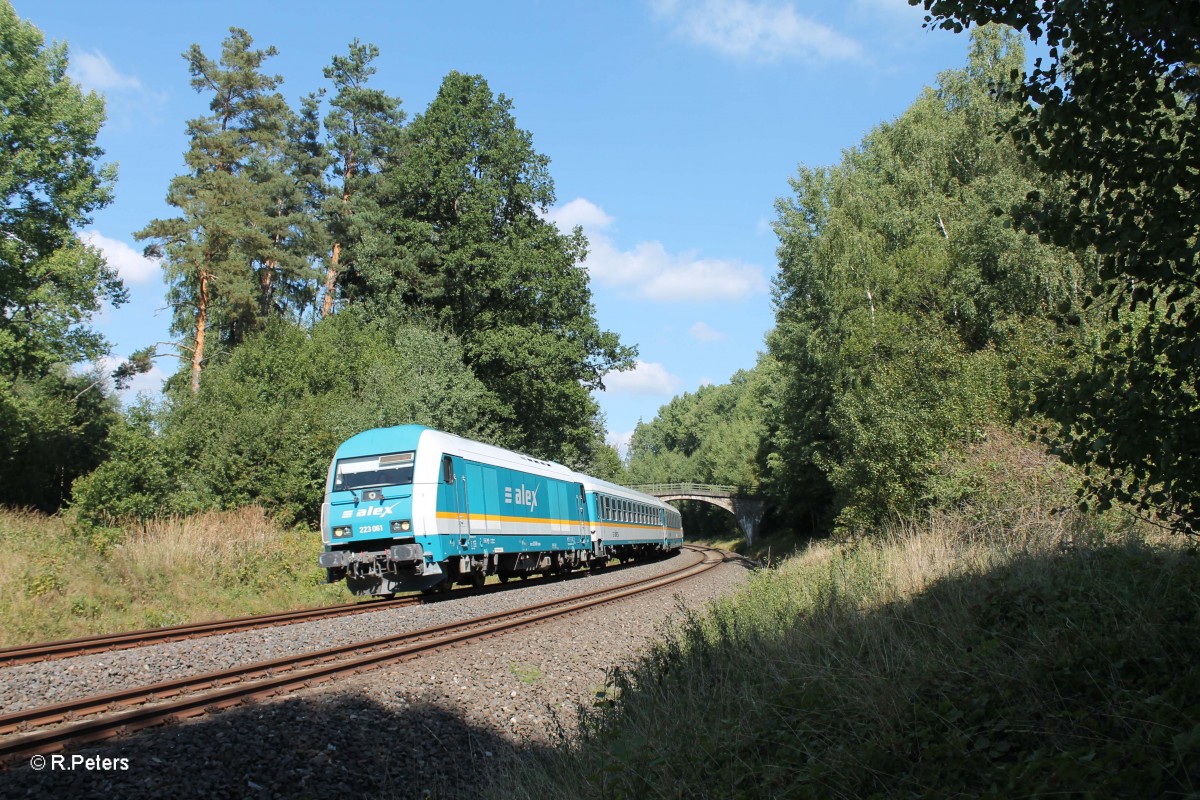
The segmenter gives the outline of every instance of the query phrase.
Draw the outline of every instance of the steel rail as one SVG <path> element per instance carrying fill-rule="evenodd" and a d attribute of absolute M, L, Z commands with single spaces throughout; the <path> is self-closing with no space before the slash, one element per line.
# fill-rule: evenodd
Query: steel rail
<path fill-rule="evenodd" d="M 419 597 L 404 597 L 384 600 L 363 601 L 283 612 L 275 612 L 230 619 L 191 623 L 110 634 L 103 634 L 73 639 L 24 645 L 0 649 L 0 668 L 22 664 L 184 640 L 225 633 L 231 633 L 319 619 L 327 617 L 349 615 L 406 606 L 422 602 Z"/>
<path fill-rule="evenodd" d="M 462 621 L 236 668 L 27 710 L 0 717 L 0 732 L 11 732 L 59 722 L 72 723 L 51 730 L 24 735 L 0 743 L 0 763 L 25 755 L 53 752 L 73 744 L 81 744 L 233 706 L 323 682 L 339 674 L 364 672 L 391 662 L 414 658 L 427 652 L 524 627 L 653 590 L 698 575 L 729 559 L 722 551 L 687 546 L 702 553 L 702 559 L 660 575 L 625 584 Z M 76 723 L 78 717 L 139 703 L 145 704 L 130 711 L 118 712 Z M 186 696 L 168 703 L 147 704 L 187 692 Z"/>
<path fill-rule="evenodd" d="M 450 593 L 430 596 L 408 596 L 386 599 L 376 599 L 312 608 L 161 627 L 0 648 L 0 669 L 11 666 L 192 639 L 310 621 L 331 617 L 346 616 L 462 597 L 511 590 L 513 586 L 491 585 L 480 589 L 457 589 Z M 566 575 L 553 575 L 527 578 L 522 585 L 530 586 L 583 576 L 585 572 L 573 572 Z"/>

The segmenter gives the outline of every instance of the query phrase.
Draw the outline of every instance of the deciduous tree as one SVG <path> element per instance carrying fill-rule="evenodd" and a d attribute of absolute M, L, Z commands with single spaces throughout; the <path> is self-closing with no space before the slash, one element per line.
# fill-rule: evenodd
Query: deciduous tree
<path fill-rule="evenodd" d="M 909 0 L 926 8 L 928 24 L 957 31 L 990 21 L 1007 24 L 1049 45 L 1049 56 L 1013 88 L 1023 114 L 1009 126 L 1029 162 L 1064 183 L 1064 192 L 1031 191 L 1014 212 L 1017 224 L 1051 242 L 1080 251 L 1091 249 L 1100 255 L 1100 273 L 1093 292 L 1115 323 L 1115 329 L 1094 348 L 1083 335 L 1076 339 L 1082 363 L 1063 370 L 1042 395 L 1041 408 L 1059 423 L 1058 440 L 1064 452 L 1091 472 L 1090 489 L 1106 505 L 1113 500 L 1128 501 L 1182 529 L 1200 533 L 1200 365 L 1195 344 L 1200 337 L 1200 81 L 1200 4 L 1192 0 L 1147 0 L 1138 3 L 1084 2 L 1077 0 Z"/>
<path fill-rule="evenodd" d="M 46 45 L 40 30 L 19 18 L 8 0 L 0 0 L 0 437 L 0 503 L 35 506 L 51 512 L 61 506 L 71 481 L 101 461 L 107 428 L 115 420 L 114 401 L 102 391 L 88 391 L 94 383 L 108 378 L 98 366 L 86 375 L 71 374 L 71 365 L 95 360 L 109 352 L 108 342 L 88 324 L 104 302 L 121 306 L 128 298 L 122 282 L 98 250 L 82 243 L 76 234 L 95 212 L 111 200 L 116 168 L 101 164 L 97 136 L 104 119 L 104 102 L 96 93 L 85 92 L 67 77 L 68 56 L 65 44 Z"/>

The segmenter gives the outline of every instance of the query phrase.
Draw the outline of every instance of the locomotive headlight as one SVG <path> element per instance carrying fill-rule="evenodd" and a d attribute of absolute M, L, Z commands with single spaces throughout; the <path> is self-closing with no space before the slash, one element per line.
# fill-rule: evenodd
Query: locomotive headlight
<path fill-rule="evenodd" d="M 333 530 L 333 538 L 347 538 L 351 536 L 352 530 L 350 526 L 344 526 L 342 527 L 335 527 Z"/>
<path fill-rule="evenodd" d="M 395 533 L 408 532 L 411 530 L 411 522 L 408 520 L 393 520 L 390 524 L 391 532 Z"/>

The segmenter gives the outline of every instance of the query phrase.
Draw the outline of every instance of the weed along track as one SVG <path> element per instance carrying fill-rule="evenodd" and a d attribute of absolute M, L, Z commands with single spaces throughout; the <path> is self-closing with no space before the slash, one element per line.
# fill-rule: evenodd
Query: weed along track
<path fill-rule="evenodd" d="M 204 674 L 15 712 L 0 717 L 0 734 L 8 737 L 0 743 L 0 763 L 36 753 L 47 753 L 162 724 L 265 699 L 300 688 L 316 686 L 336 676 L 361 673 L 391 663 L 415 658 L 438 650 L 527 627 L 671 585 L 702 574 L 731 558 L 719 550 L 691 547 L 696 558 L 661 575 L 457 622 Z M 57 727 L 31 732 L 35 728 L 53 725 Z"/>

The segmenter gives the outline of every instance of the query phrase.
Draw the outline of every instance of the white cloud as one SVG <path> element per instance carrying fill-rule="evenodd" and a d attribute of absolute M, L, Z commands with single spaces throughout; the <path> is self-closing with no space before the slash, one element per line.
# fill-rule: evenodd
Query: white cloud
<path fill-rule="evenodd" d="M 138 77 L 122 74 L 100 51 L 72 53 L 68 72 L 71 78 L 79 83 L 87 90 L 94 90 L 101 93 L 117 90 L 141 91 L 143 87 Z"/>
<path fill-rule="evenodd" d="M 568 232 L 577 226 L 593 229 L 605 228 L 615 220 L 598 206 L 584 198 L 577 198 L 561 206 L 552 209 L 547 215 L 547 219 L 555 223 L 563 232 Z"/>
<path fill-rule="evenodd" d="M 122 402 L 128 404 L 140 394 L 156 395 L 162 393 L 163 383 L 170 376 L 161 368 L 154 363 L 149 371 L 133 376 L 127 386 L 119 392 Z M 95 366 L 99 367 L 106 376 L 104 384 L 107 391 L 113 391 L 115 387 L 111 378 L 111 373 L 120 365 L 125 363 L 126 359 L 122 357 L 105 356 L 95 361 Z"/>
<path fill-rule="evenodd" d="M 565 232 L 582 225 L 589 240 L 589 253 L 584 263 L 593 279 L 605 287 L 629 289 L 647 299 L 663 302 L 682 302 L 731 301 L 767 291 L 768 285 L 762 267 L 734 260 L 701 259 L 693 251 L 676 255 L 668 252 L 660 241 L 639 242 L 632 250 L 620 250 L 603 231 L 615 220 L 602 209 L 584 198 L 578 198 L 552 210 L 545 217 Z"/>
<path fill-rule="evenodd" d="M 608 432 L 605 439 L 606 443 L 615 448 L 623 460 L 627 455 L 633 432 L 633 430 L 622 432 Z"/>
<path fill-rule="evenodd" d="M 865 51 L 859 43 L 827 26 L 797 12 L 795 4 L 786 0 L 651 0 L 656 12 L 672 26 L 676 34 L 694 43 L 711 48 L 733 59 L 769 62 L 791 59 L 813 62 L 863 59 Z"/>
<path fill-rule="evenodd" d="M 84 243 L 97 248 L 102 252 L 110 267 L 115 268 L 122 279 L 129 283 L 144 283 L 160 275 L 161 264 L 159 260 L 147 258 L 124 242 L 106 237 L 94 230 L 80 234 L 80 238 Z"/>
<path fill-rule="evenodd" d="M 704 322 L 698 322 L 689 328 L 689 333 L 696 339 L 700 341 L 717 341 L 725 338 L 724 334 L 712 328 Z"/>
<path fill-rule="evenodd" d="M 662 364 L 655 362 L 645 362 L 638 360 L 633 370 L 622 372 L 613 372 L 606 375 L 604 380 L 607 392 L 614 394 L 667 395 L 673 394 L 682 383 L 679 378 L 669 373 Z"/>

